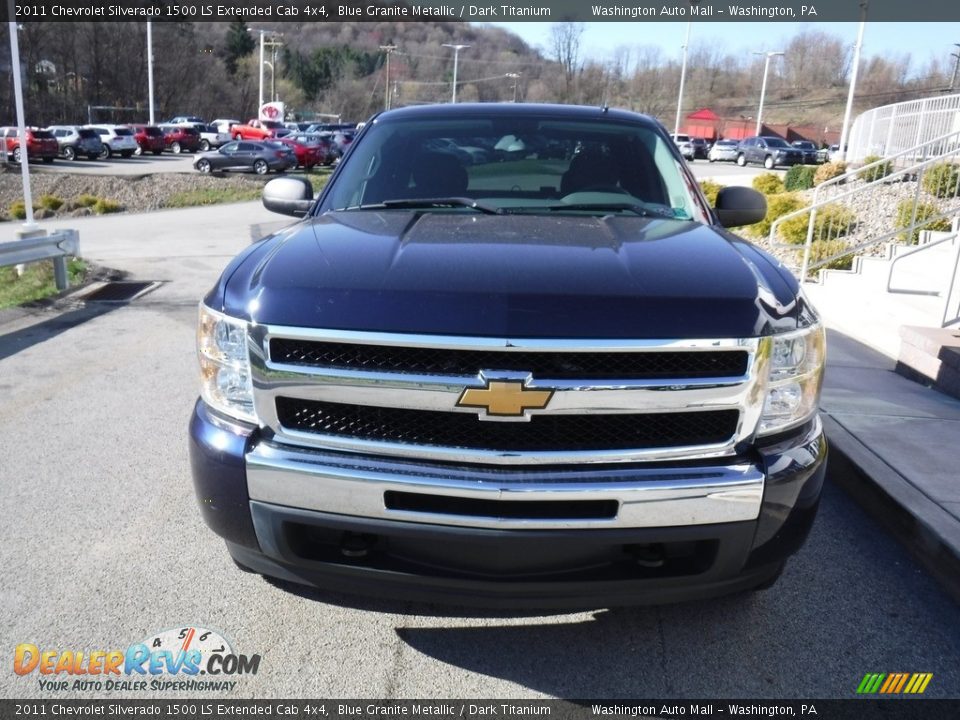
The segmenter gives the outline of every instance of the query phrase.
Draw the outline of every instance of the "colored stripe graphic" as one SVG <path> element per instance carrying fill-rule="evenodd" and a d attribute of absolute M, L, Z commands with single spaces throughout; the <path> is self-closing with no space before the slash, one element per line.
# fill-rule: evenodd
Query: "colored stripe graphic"
<path fill-rule="evenodd" d="M 933 673 L 866 673 L 856 689 L 856 694 L 872 694 L 876 693 L 885 694 L 923 694 L 933 677 Z"/>

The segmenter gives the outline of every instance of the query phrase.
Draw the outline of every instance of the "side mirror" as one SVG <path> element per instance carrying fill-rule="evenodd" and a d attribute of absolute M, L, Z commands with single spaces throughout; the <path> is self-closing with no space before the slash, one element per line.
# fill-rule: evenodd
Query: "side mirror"
<path fill-rule="evenodd" d="M 265 208 L 273 212 L 298 217 L 302 217 L 306 215 L 313 203 L 313 189 L 310 181 L 303 178 L 284 177 L 272 180 L 265 185 L 263 192 L 262 201 Z"/>
<path fill-rule="evenodd" d="M 737 186 L 730 186 L 722 189 L 718 192 L 715 208 L 716 215 L 723 227 L 734 227 L 754 224 L 764 219 L 767 211 L 767 205 L 765 196 L 752 188 Z"/>

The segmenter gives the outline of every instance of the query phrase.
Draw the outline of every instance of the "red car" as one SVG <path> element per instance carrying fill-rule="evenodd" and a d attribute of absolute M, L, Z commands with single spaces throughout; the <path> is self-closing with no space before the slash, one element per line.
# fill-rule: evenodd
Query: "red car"
<path fill-rule="evenodd" d="M 162 154 L 166 146 L 163 131 L 158 127 L 149 125 L 137 124 L 131 124 L 129 127 L 134 131 L 134 135 L 138 145 L 135 155 L 141 155 L 148 152 L 158 155 Z"/>
<path fill-rule="evenodd" d="M 324 163 L 325 159 L 325 154 L 322 146 L 306 137 L 301 135 L 290 135 L 275 139 L 293 149 L 297 160 L 297 166 L 306 169 L 310 169 L 319 164 Z"/>
<path fill-rule="evenodd" d="M 288 134 L 289 130 L 280 122 L 276 121 L 251 119 L 247 123 L 240 125 L 235 125 L 230 128 L 230 133 L 235 140 L 262 140 L 276 138 L 283 134 Z M 278 130 L 283 132 L 278 134 Z"/>
<path fill-rule="evenodd" d="M 197 152 L 200 148 L 200 134 L 194 127 L 182 125 L 161 125 L 160 128 L 164 135 L 165 147 L 175 154 L 183 152 Z"/>
<path fill-rule="evenodd" d="M 41 159 L 46 163 L 52 163 L 59 154 L 59 145 L 53 133 L 47 130 L 31 129 L 26 129 L 27 150 L 28 160 Z M 21 149 L 19 141 L 18 127 L 0 127 L 0 136 L 3 140 L 5 152 L 15 162 L 21 162 Z"/>

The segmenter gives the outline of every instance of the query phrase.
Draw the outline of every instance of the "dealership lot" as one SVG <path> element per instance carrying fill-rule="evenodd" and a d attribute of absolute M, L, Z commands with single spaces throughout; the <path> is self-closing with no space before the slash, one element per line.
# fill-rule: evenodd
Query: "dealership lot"
<path fill-rule="evenodd" d="M 273 582 L 237 571 L 218 538 L 202 524 L 190 483 L 186 449 L 186 423 L 197 388 L 193 342 L 197 302 L 230 258 L 254 238 L 286 223 L 254 203 L 239 205 L 50 223 L 79 228 L 83 253 L 97 263 L 129 271 L 135 279 L 166 281 L 160 288 L 127 306 L 63 304 L 58 309 L 0 313 L 0 428 L 4 460 L 0 465 L 0 503 L 9 513 L 0 531 L 2 645 L 9 652 L 20 642 L 58 650 L 122 649 L 167 628 L 194 625 L 223 631 L 239 653 L 263 655 L 258 674 L 239 678 L 231 697 L 790 697 L 851 697 L 864 672 L 934 672 L 928 697 L 960 695 L 960 610 L 920 568 L 841 491 L 829 482 L 811 538 L 772 591 L 676 606 L 543 614 L 476 611 L 351 597 Z M 36 673 L 21 677 L 0 672 L 0 693 L 6 697 L 85 697 L 41 690 Z M 693 168 L 716 169 L 698 161 Z"/>

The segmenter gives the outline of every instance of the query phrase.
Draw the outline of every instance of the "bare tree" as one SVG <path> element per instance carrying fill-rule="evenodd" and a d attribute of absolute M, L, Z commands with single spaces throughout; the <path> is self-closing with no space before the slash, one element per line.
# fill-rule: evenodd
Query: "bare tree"
<path fill-rule="evenodd" d="M 574 82 L 580 67 L 580 58 L 581 40 L 585 27 L 583 23 L 571 22 L 562 22 L 551 25 L 550 44 L 552 56 L 561 66 L 564 80 L 563 95 L 563 101 L 569 101 L 572 95 Z"/>

